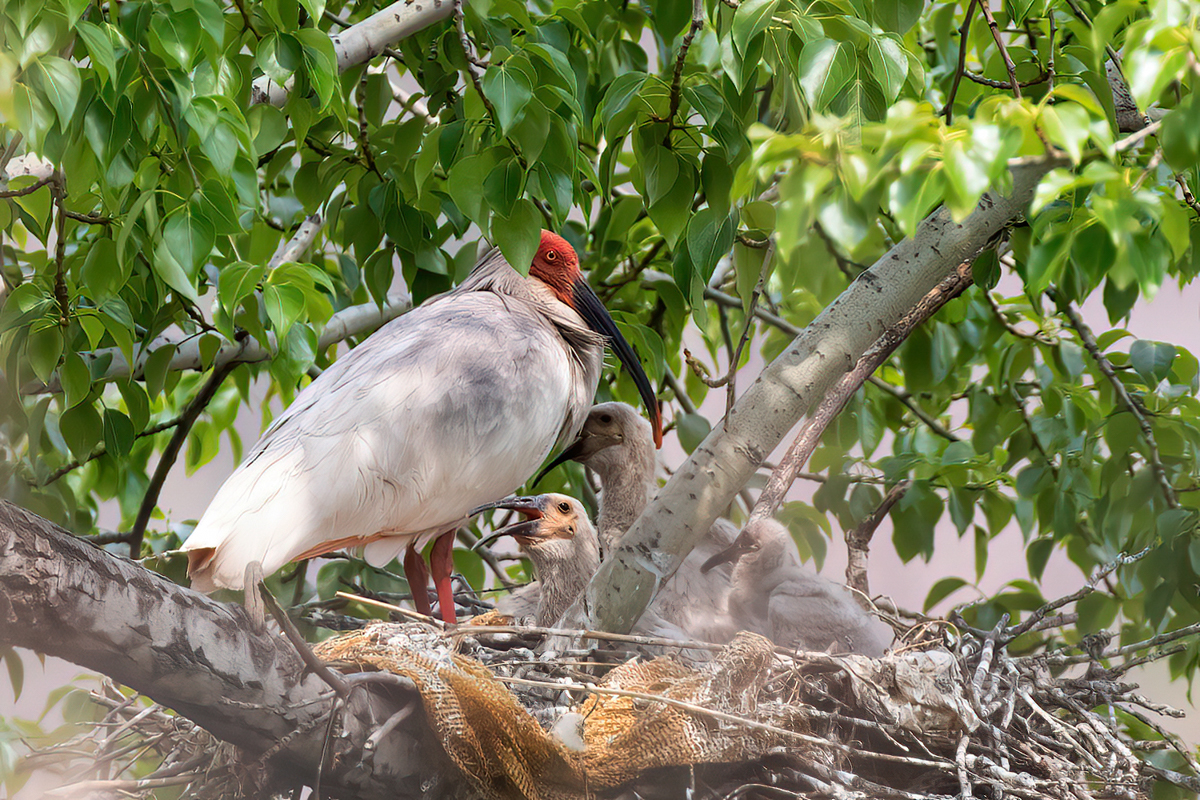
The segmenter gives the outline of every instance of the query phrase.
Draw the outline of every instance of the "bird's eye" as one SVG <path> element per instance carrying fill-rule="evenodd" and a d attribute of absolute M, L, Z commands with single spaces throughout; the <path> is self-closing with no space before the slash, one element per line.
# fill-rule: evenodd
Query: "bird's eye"
<path fill-rule="evenodd" d="M 555 261 L 558 256 L 557 252 L 553 250 L 549 250 L 545 255 L 546 261 Z"/>
<path fill-rule="evenodd" d="M 566 502 L 561 502 L 558 506 L 560 512 L 565 513 L 569 513 L 570 509 L 570 505 Z"/>
<path fill-rule="evenodd" d="M 605 424 L 611 423 L 612 419 L 611 415 L 607 414 L 600 415 L 600 421 Z"/>

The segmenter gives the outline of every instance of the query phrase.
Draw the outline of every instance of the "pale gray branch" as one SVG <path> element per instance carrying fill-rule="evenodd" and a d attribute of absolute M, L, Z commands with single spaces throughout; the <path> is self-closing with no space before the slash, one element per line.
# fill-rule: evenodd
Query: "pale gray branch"
<path fill-rule="evenodd" d="M 330 37 L 335 50 L 339 73 L 370 60 L 395 43 L 447 17 L 452 13 L 454 5 L 451 0 L 398 0 L 370 17 Z M 263 76 L 254 81 L 251 88 L 251 103 L 267 103 L 280 107 L 286 104 L 291 86 L 282 86 Z"/>
<path fill-rule="evenodd" d="M 102 359 L 109 364 L 98 381 L 108 381 L 132 377 L 141 378 L 148 358 L 161 347 L 176 347 L 168 368 L 173 371 L 205 369 L 229 363 L 253 363 L 267 360 L 274 356 L 275 341 L 272 335 L 269 349 L 250 338 L 240 343 L 223 340 L 211 364 L 204 364 L 199 337 L 167 332 L 158 337 L 145 346 L 136 346 L 133 367 L 118 348 L 114 347 L 79 354 L 88 365 Z M 407 311 L 411 306 L 411 299 L 406 293 L 398 292 L 389 295 L 386 303 L 381 307 L 374 303 L 352 306 L 333 314 L 318 338 L 318 349 L 322 351 L 349 338 L 370 332 Z M 56 393 L 62 389 L 56 372 L 48 383 L 32 383 L 21 387 L 22 394 Z"/>

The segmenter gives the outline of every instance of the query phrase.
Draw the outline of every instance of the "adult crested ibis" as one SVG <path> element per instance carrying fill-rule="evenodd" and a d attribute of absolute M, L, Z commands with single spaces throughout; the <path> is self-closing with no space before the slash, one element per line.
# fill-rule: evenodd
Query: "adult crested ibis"
<path fill-rule="evenodd" d="M 461 285 L 387 324 L 304 388 L 268 429 L 221 488 L 186 543 L 193 588 L 242 588 L 246 566 L 257 561 L 267 575 L 293 560 L 317 556 L 339 548 L 363 546 L 366 560 L 379 565 L 403 553 L 418 610 L 428 614 L 427 575 L 418 550 L 432 540 L 431 564 L 443 618 L 455 619 L 451 584 L 453 533 L 473 508 L 511 493 L 529 478 L 555 447 L 571 442 L 583 424 L 599 381 L 606 342 L 626 367 L 654 419 L 654 440 L 661 443 L 661 421 L 653 390 L 634 353 L 580 272 L 576 253 L 562 237 L 544 230 L 527 278 L 517 273 L 495 248 L 484 256 Z"/>
<path fill-rule="evenodd" d="M 781 646 L 813 651 L 831 650 L 842 653 L 856 653 L 873 657 L 882 657 L 888 643 L 880 634 L 873 619 L 854 601 L 846 587 L 823 578 L 798 565 L 791 553 L 796 548 L 787 529 L 775 519 L 766 518 L 751 521 L 728 550 L 711 557 L 702 570 L 735 560 L 728 600 L 729 612 L 738 628 L 760 633 Z"/>
<path fill-rule="evenodd" d="M 568 460 L 575 460 L 593 470 L 600 479 L 601 489 L 598 523 L 602 557 L 608 557 L 657 492 L 655 449 L 652 426 L 632 407 L 622 402 L 606 402 L 592 408 L 576 441 L 559 455 L 546 469 Z M 727 613 L 727 596 L 731 574 L 731 565 L 720 565 L 710 574 L 702 574 L 700 568 L 713 556 L 731 546 L 738 534 L 737 528 L 727 520 L 718 519 L 705 537 L 692 551 L 655 597 L 651 607 L 661 618 L 679 627 L 692 637 L 715 642 L 729 641 L 736 632 Z"/>

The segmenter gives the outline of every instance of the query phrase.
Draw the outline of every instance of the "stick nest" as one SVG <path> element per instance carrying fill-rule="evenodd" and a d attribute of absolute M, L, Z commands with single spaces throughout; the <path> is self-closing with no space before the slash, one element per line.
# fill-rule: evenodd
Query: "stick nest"
<path fill-rule="evenodd" d="M 679 796 L 684 789 L 701 798 L 880 797 L 910 800 L 940 797 L 1148 798 L 1156 781 L 1200 792 L 1199 769 L 1191 752 L 1148 716 L 1183 714 L 1145 699 L 1123 677 L 1130 667 L 1174 652 L 1163 645 L 1198 631 L 1189 628 L 1114 649 L 1104 639 L 1089 641 L 1090 652 L 1009 653 L 1008 645 L 1031 625 L 983 632 L 930 619 L 908 629 L 884 659 L 785 651 L 756 634 L 744 633 L 724 648 L 696 643 L 671 647 L 636 637 L 594 648 L 586 635 L 562 652 L 534 652 L 542 633 L 499 633 L 463 625 L 448 634 L 423 623 L 377 623 L 321 643 L 315 653 L 344 673 L 390 671 L 417 688 L 424 716 L 462 779 L 444 785 L 455 794 L 495 800 Z M 257 796 L 271 781 L 262 762 L 221 744 L 204 731 L 154 705 L 149 712 L 108 686 L 93 698 L 110 709 L 98 729 L 54 749 L 75 756 L 89 750 L 92 775 L 120 775 L 119 765 L 152 750 L 163 759 L 148 785 L 117 779 L 88 779 L 76 788 L 119 790 L 126 796 L 146 795 L 159 785 L 186 786 L 191 797 Z M 1158 738 L 1135 738 L 1151 729 Z"/>

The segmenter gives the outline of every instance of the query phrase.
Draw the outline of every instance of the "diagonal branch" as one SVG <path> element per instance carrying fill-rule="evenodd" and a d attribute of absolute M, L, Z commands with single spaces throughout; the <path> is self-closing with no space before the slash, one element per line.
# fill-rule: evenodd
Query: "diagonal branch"
<path fill-rule="evenodd" d="M 948 125 L 952 123 L 953 104 L 962 78 L 965 72 L 965 65 L 969 31 L 975 7 L 979 0 L 971 0 L 967 8 L 964 20 L 959 32 L 960 36 L 960 44 L 957 63 L 951 87 L 948 93 L 943 111 Z"/>
<path fill-rule="evenodd" d="M 1084 347 L 1112 386 L 1120 405 L 1134 417 L 1146 442 L 1149 462 L 1169 508 L 1175 509 L 1180 507 L 1177 495 L 1166 472 L 1152 427 L 1144 410 L 1132 397 L 1116 373 L 1112 364 L 1101 350 L 1093 333 L 1073 304 L 1062 299 L 1055 290 L 1049 289 L 1047 293 L 1077 332 Z"/>
<path fill-rule="evenodd" d="M 1009 54 L 990 7 L 990 1 L 984 0 L 980 5 L 994 40 L 1001 55 L 1009 76 L 1010 86 L 1015 98 L 1021 98 L 1020 86 L 1015 74 L 1015 66 Z"/>
<path fill-rule="evenodd" d="M 422 3 L 409 0 L 398 0 L 364 20 L 330 37 L 335 51 L 339 73 L 370 60 L 381 54 L 393 44 L 450 16 L 455 4 L 449 0 L 428 0 Z M 250 99 L 251 104 L 266 103 L 279 107 L 287 103 L 291 89 L 291 82 L 283 86 L 263 76 L 255 80 L 251 86 Z"/>
<path fill-rule="evenodd" d="M 210 403 L 226 377 L 238 365 L 232 361 L 214 367 L 212 374 L 182 413 L 171 438 L 163 451 L 144 496 L 132 529 L 129 535 L 130 556 L 134 559 L 139 559 L 145 531 L 151 515 L 156 507 L 162 487 L 183 446 L 192 427 L 205 407 Z"/>
<path fill-rule="evenodd" d="M 948 302 L 961 294 L 972 282 L 970 262 L 963 262 L 955 271 L 924 297 L 892 327 L 883 333 L 858 361 L 822 399 L 817 409 L 809 418 L 768 480 L 750 516 L 750 522 L 773 516 L 800 471 L 818 445 L 823 434 L 870 376 L 886 361 L 917 327 L 929 319 Z"/>

